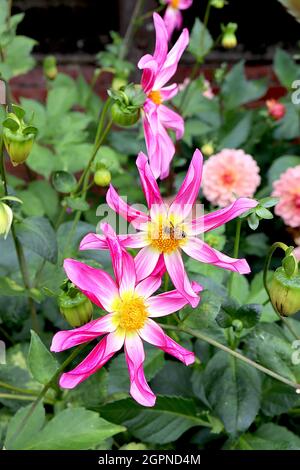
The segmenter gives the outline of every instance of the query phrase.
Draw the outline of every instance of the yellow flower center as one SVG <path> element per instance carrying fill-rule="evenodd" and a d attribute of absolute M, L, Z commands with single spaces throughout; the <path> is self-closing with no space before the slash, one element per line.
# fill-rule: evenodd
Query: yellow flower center
<path fill-rule="evenodd" d="M 180 0 L 171 0 L 171 3 L 170 4 L 172 8 L 177 9 L 178 9 L 180 2 Z"/>
<path fill-rule="evenodd" d="M 149 93 L 148 97 L 156 104 L 159 105 L 163 103 L 163 101 L 162 96 L 160 91 L 153 90 Z"/>
<path fill-rule="evenodd" d="M 125 331 L 130 332 L 135 331 L 141 329 L 144 325 L 148 315 L 147 309 L 145 304 L 144 299 L 131 292 L 127 292 L 122 294 L 122 298 L 118 298 L 115 302 L 113 306 L 113 310 L 115 314 L 115 321 L 118 327 Z"/>
<path fill-rule="evenodd" d="M 184 228 L 183 224 L 178 224 L 176 225 L 174 221 L 165 219 L 160 216 L 157 222 L 150 222 L 148 225 L 148 239 L 152 247 L 158 250 L 162 253 L 170 253 L 177 249 L 185 243 L 187 235 Z"/>

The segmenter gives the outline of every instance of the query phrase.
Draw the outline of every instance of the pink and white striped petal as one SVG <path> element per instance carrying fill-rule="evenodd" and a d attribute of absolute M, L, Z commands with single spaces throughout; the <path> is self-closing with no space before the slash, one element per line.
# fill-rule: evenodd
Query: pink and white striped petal
<path fill-rule="evenodd" d="M 181 29 L 183 20 L 181 12 L 177 9 L 171 8 L 173 7 L 168 7 L 165 12 L 164 16 L 164 20 L 168 34 L 168 39 L 171 40 L 173 33 L 176 29 Z"/>
<path fill-rule="evenodd" d="M 110 275 L 103 271 L 92 267 L 73 259 L 65 259 L 64 264 L 64 268 L 68 277 L 76 286 L 80 290 L 94 303 L 105 310 L 109 312 L 111 311 L 111 307 L 114 299 L 120 295 L 116 284 Z"/>
<path fill-rule="evenodd" d="M 174 131 L 176 135 L 176 139 L 178 140 L 182 138 L 184 134 L 184 119 L 177 113 L 164 105 L 160 105 L 158 109 L 158 114 L 160 121 L 163 125 L 165 128 L 170 129 Z"/>
<path fill-rule="evenodd" d="M 150 246 L 146 246 L 139 251 L 135 258 L 135 267 L 136 271 L 137 281 L 138 282 L 146 278 L 152 274 L 156 267 L 160 257 L 159 251 L 154 249 Z"/>
<path fill-rule="evenodd" d="M 194 309 L 198 304 L 200 299 L 193 289 L 191 284 L 186 273 L 180 251 L 176 250 L 171 253 L 164 253 L 164 259 L 166 268 L 175 287 L 186 299 L 192 306 Z"/>
<path fill-rule="evenodd" d="M 124 348 L 126 360 L 128 367 L 131 385 L 130 388 L 130 393 L 135 400 L 140 404 L 144 406 L 151 407 L 155 405 L 156 398 L 149 386 L 144 375 L 143 365 L 145 358 L 144 350 L 142 342 L 137 333 L 131 333 L 126 335 Z"/>
<path fill-rule="evenodd" d="M 175 357 L 179 360 L 183 362 L 187 366 L 194 363 L 195 359 L 195 355 L 191 352 L 181 346 L 164 333 L 161 327 L 152 320 L 148 319 L 144 327 L 139 333 L 142 339 L 155 346 L 161 349 L 167 353 Z"/>
<path fill-rule="evenodd" d="M 163 204 L 163 202 L 157 182 L 149 166 L 148 159 L 144 153 L 140 152 L 136 161 L 136 164 L 138 169 L 143 190 L 149 208 L 150 210 L 153 204 L 159 205 Z"/>
<path fill-rule="evenodd" d="M 156 296 L 153 296 L 147 300 L 147 308 L 149 313 L 149 317 L 154 318 L 166 316 L 173 313 L 178 311 L 189 303 L 185 297 L 183 297 L 181 293 L 176 290 L 171 291 L 162 293 Z M 202 286 L 195 282 L 192 282 L 191 284 L 194 291 L 197 294 L 203 290 Z"/>
<path fill-rule="evenodd" d="M 228 256 L 211 247 L 207 244 L 201 240 L 195 237 L 190 237 L 187 242 L 183 247 L 182 245 L 182 250 L 189 256 L 201 262 L 209 264 L 242 274 L 248 274 L 250 271 L 250 267 L 245 259 L 235 259 Z"/>
<path fill-rule="evenodd" d="M 53 338 L 50 350 L 54 352 L 60 352 L 68 349 L 83 343 L 88 342 L 102 335 L 115 331 L 116 327 L 112 320 L 112 314 L 108 314 L 98 319 L 92 321 L 86 324 L 81 327 L 71 330 L 61 331 L 55 334 Z"/>
<path fill-rule="evenodd" d="M 88 233 L 82 240 L 80 244 L 80 250 L 107 250 L 108 248 L 107 241 L 104 235 L 93 233 Z M 140 248 L 144 247 L 147 243 L 146 239 L 142 232 L 137 232 L 139 233 L 132 234 L 118 235 L 118 238 L 121 244 L 125 248 Z"/>
<path fill-rule="evenodd" d="M 62 388 L 72 389 L 85 380 L 91 375 L 96 372 L 118 351 L 123 347 L 125 335 L 118 332 L 111 333 L 104 337 L 101 341 L 80 364 L 71 371 L 63 374 L 60 379 L 59 383 Z"/>
<path fill-rule="evenodd" d="M 111 186 L 107 192 L 106 199 L 107 203 L 112 210 L 119 214 L 129 222 L 137 229 L 141 226 L 149 221 L 149 217 L 144 213 L 140 211 L 135 209 L 127 204 L 118 194 L 111 184 Z"/>
<path fill-rule="evenodd" d="M 161 284 L 161 276 L 149 276 L 138 284 L 135 289 L 135 291 L 138 295 L 143 297 L 147 299 L 155 292 L 160 288 Z"/>
<path fill-rule="evenodd" d="M 191 227 L 192 233 L 196 235 L 202 233 L 215 229 L 221 226 L 239 216 L 250 209 L 256 207 L 258 203 L 256 200 L 247 198 L 240 198 L 235 201 L 229 206 L 211 213 L 204 215 L 204 216 L 194 220 L 191 223 Z"/>

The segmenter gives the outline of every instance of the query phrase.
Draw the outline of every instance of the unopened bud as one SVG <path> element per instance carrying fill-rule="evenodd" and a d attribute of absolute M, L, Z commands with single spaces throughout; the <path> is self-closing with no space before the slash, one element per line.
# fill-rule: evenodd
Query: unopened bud
<path fill-rule="evenodd" d="M 98 186 L 103 187 L 108 187 L 111 181 L 111 175 L 110 171 L 105 168 L 102 169 L 99 169 L 95 172 L 94 177 L 94 183 Z"/>
<path fill-rule="evenodd" d="M 137 123 L 140 117 L 140 113 L 146 98 L 144 93 L 140 86 L 132 84 L 130 84 L 125 87 L 123 87 L 118 90 L 109 90 L 109 94 L 114 102 L 111 109 L 111 114 L 113 122 L 118 125 L 122 127 L 128 127 L 133 125 Z"/>
<path fill-rule="evenodd" d="M 218 9 L 220 9 L 224 7 L 227 2 L 224 0 L 212 0 L 210 1 L 211 5 L 212 6 Z"/>
<path fill-rule="evenodd" d="M 12 210 L 8 205 L 1 201 L 0 202 L 0 235 L 5 237 L 4 238 L 5 240 L 10 230 L 13 218 L 13 214 Z"/>
<path fill-rule="evenodd" d="M 93 306 L 89 299 L 83 294 L 74 287 L 65 292 L 61 293 L 58 299 L 59 308 L 61 313 L 67 322 L 74 328 L 82 326 L 90 321 L 91 321 L 93 313 Z"/>
<path fill-rule="evenodd" d="M 236 34 L 235 34 L 238 27 L 239 26 L 235 23 L 229 23 L 226 26 L 222 25 L 223 36 L 222 39 L 222 46 L 227 49 L 231 49 L 236 47 L 237 45 L 237 39 Z"/>
<path fill-rule="evenodd" d="M 290 277 L 287 274 L 284 268 L 280 267 L 274 272 L 272 280 L 269 288 L 271 300 L 273 305 L 282 316 L 290 316 L 296 314 L 300 309 L 300 276 L 298 273 Z"/>
<path fill-rule="evenodd" d="M 54 80 L 56 77 L 58 73 L 56 58 L 55 57 L 51 55 L 52 56 L 48 56 L 44 59 L 43 66 L 44 76 L 50 80 Z"/>
<path fill-rule="evenodd" d="M 208 142 L 202 146 L 201 150 L 204 156 L 210 157 L 214 152 L 214 147 L 212 143 L 213 142 Z"/>

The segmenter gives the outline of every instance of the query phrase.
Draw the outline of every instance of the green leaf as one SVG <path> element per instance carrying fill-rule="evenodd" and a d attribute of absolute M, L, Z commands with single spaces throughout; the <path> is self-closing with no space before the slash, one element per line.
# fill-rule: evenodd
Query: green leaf
<path fill-rule="evenodd" d="M 238 114 L 236 118 L 237 119 L 233 122 L 233 126 L 226 130 L 226 134 L 221 140 L 219 144 L 219 148 L 239 148 L 247 140 L 251 130 L 253 114 L 248 110 L 242 118 Z"/>
<path fill-rule="evenodd" d="M 19 125 L 17 121 L 15 119 L 8 117 L 3 121 L 2 125 L 7 128 L 14 132 L 18 130 L 20 126 Z"/>
<path fill-rule="evenodd" d="M 80 211 L 83 212 L 88 210 L 89 209 L 89 205 L 85 200 L 80 197 L 75 197 L 77 198 L 71 197 L 67 197 L 65 200 L 68 207 L 76 211 Z"/>
<path fill-rule="evenodd" d="M 276 51 L 274 61 L 274 70 L 278 78 L 282 85 L 288 89 L 291 89 L 293 82 L 298 79 L 299 75 L 299 68 L 292 58 L 288 53 L 283 50 L 278 48 Z"/>
<path fill-rule="evenodd" d="M 52 176 L 52 183 L 54 187 L 57 191 L 61 193 L 66 194 L 70 193 L 75 190 L 77 183 L 77 182 L 76 178 L 72 174 L 65 171 L 56 171 Z"/>
<path fill-rule="evenodd" d="M 257 370 L 220 350 L 214 356 L 209 362 L 206 367 L 203 379 L 206 396 L 214 412 L 221 420 L 224 424 L 226 431 L 230 434 L 235 435 L 240 432 L 247 430 L 254 420 L 260 408 L 261 384 L 261 379 Z"/>
<path fill-rule="evenodd" d="M 8 277 L 0 277 L 0 289 L 1 295 L 12 296 L 18 296 L 18 295 L 22 296 L 27 295 L 26 291 L 24 287 L 18 284 L 13 280 Z"/>
<path fill-rule="evenodd" d="M 264 96 L 267 90 L 267 82 L 264 80 L 254 80 L 248 81 L 246 78 L 244 68 L 244 62 L 241 61 L 233 67 L 226 76 L 221 90 L 224 101 L 225 109 L 231 110 L 249 102 L 256 100 Z"/>
<path fill-rule="evenodd" d="M 269 220 L 273 219 L 273 214 L 267 209 L 263 207 L 259 206 L 258 206 L 255 211 L 258 216 L 263 219 Z"/>
<path fill-rule="evenodd" d="M 22 408 L 11 421 L 9 427 L 5 444 L 7 449 L 30 450 L 80 450 L 91 449 L 110 437 L 120 432 L 126 431 L 124 427 L 113 424 L 99 417 L 97 413 L 80 408 L 73 408 L 67 409 L 59 413 L 43 427 L 44 423 L 45 413 L 42 405 L 40 403 L 31 415 L 18 439 L 13 439 L 15 433 L 27 414 L 30 407 Z"/>
<path fill-rule="evenodd" d="M 156 404 L 154 408 L 148 408 L 143 410 L 135 417 L 129 420 L 124 423 L 130 430 L 134 436 L 144 442 L 150 442 L 156 444 L 164 444 L 176 441 L 184 432 L 193 427 L 205 424 L 202 419 L 197 416 L 197 409 L 193 400 L 176 397 L 166 397 L 162 396 L 157 398 Z"/>
<path fill-rule="evenodd" d="M 11 78 L 25 73 L 32 69 L 35 65 L 35 61 L 31 55 L 30 55 L 33 48 L 37 43 L 36 41 L 27 37 L 23 36 L 17 36 L 6 46 L 6 52 L 5 67 L 2 68 L 3 78 L 7 80 L 11 79 Z"/>
<path fill-rule="evenodd" d="M 48 93 L 47 102 L 47 109 L 50 119 L 53 119 L 64 114 L 70 110 L 75 104 L 77 99 L 76 86 L 72 81 L 72 86 L 68 87 L 63 86 L 54 88 Z"/>
<path fill-rule="evenodd" d="M 45 411 L 43 406 L 41 402 L 36 406 L 31 413 L 27 419 L 27 417 L 30 410 L 32 410 L 32 405 L 20 408 L 12 419 L 10 420 L 7 432 L 5 443 L 5 448 L 8 450 L 19 450 L 26 449 L 32 440 L 33 437 L 38 435 L 42 428 L 44 424 L 45 420 Z"/>
<path fill-rule="evenodd" d="M 84 450 L 91 449 L 98 445 L 106 439 L 126 430 L 123 426 L 116 425 L 105 420 L 99 417 L 98 413 L 80 408 L 71 408 L 63 411 L 54 417 L 51 421 L 47 423 L 43 430 L 32 437 L 31 443 L 27 444 L 26 449 L 31 450 Z"/>
<path fill-rule="evenodd" d="M 280 140 L 290 140 L 298 137 L 299 133 L 300 120 L 299 115 L 299 111 L 297 107 L 292 103 L 285 103 L 286 111 L 285 115 L 277 124 L 274 131 L 274 135 L 275 139 Z"/>
<path fill-rule="evenodd" d="M 262 425 L 254 434 L 246 434 L 240 437 L 236 446 L 235 445 L 235 449 L 246 450 L 300 450 L 300 438 L 296 435 L 289 431 L 285 427 L 270 423 Z"/>
<path fill-rule="evenodd" d="M 50 149 L 37 143 L 35 143 L 28 158 L 26 162 L 30 169 L 43 176 L 46 178 L 50 177 L 51 173 L 57 169 L 57 166 L 60 166 L 60 161 L 58 156 L 53 153 Z"/>
<path fill-rule="evenodd" d="M 189 45 L 188 50 L 196 59 L 199 63 L 205 56 L 209 52 L 213 45 L 213 40 L 208 30 L 204 24 L 197 17 L 191 32 Z"/>
<path fill-rule="evenodd" d="M 56 235 L 50 223 L 46 218 L 38 217 L 32 217 L 24 220 L 16 225 L 16 231 L 18 239 L 23 245 L 51 263 L 56 263 L 57 259 L 57 248 Z"/>
<path fill-rule="evenodd" d="M 273 184 L 272 183 L 280 178 L 281 174 L 285 172 L 288 168 L 300 165 L 300 157 L 298 156 L 285 155 L 276 159 L 272 164 L 268 172 L 268 180 L 269 184 Z"/>
<path fill-rule="evenodd" d="M 242 275 L 237 273 L 233 273 L 233 280 L 232 284 L 231 297 L 235 300 L 241 304 L 243 304 L 246 300 L 249 294 L 249 283 L 246 277 Z"/>
<path fill-rule="evenodd" d="M 28 356 L 28 366 L 30 371 L 33 376 L 39 383 L 46 385 L 58 369 L 58 364 L 56 360 L 42 342 L 38 335 L 33 331 L 31 331 L 31 339 Z"/>
<path fill-rule="evenodd" d="M 287 413 L 290 409 L 294 407 L 299 406 L 300 402 L 300 398 L 293 388 L 289 386 L 268 377 L 266 377 L 263 383 L 262 398 L 261 410 L 265 416 L 272 417 Z"/>

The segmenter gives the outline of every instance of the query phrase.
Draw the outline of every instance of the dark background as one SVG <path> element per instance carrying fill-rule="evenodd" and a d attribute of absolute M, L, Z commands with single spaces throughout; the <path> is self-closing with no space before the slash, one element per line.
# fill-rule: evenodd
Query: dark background
<path fill-rule="evenodd" d="M 27 14 L 19 29 L 19 34 L 24 34 L 36 39 L 39 43 L 35 50 L 37 54 L 59 53 L 62 60 L 67 60 L 75 55 L 77 61 L 88 61 L 109 42 L 109 31 L 114 30 L 123 32 L 130 17 L 135 0 L 14 0 L 13 7 L 13 14 L 22 11 Z M 219 33 L 220 23 L 232 21 L 239 24 L 238 34 L 239 46 L 237 50 L 227 53 L 226 59 L 236 60 L 239 56 L 254 62 L 270 62 L 275 45 L 279 45 L 290 51 L 297 51 L 297 43 L 300 38 L 300 25 L 285 10 L 277 0 L 229 0 L 229 4 L 222 10 L 213 9 L 209 27 L 215 38 Z M 196 16 L 203 17 L 206 2 L 202 0 L 194 0 L 193 8 L 184 12 L 184 21 L 186 26 L 191 28 Z M 136 42 L 138 48 L 143 51 L 149 47 L 149 39 L 152 31 L 150 23 L 142 35 L 137 35 Z M 221 61 L 225 53 L 221 50 L 213 53 L 211 60 L 216 62 Z M 150 7 L 159 3 L 152 0 L 146 0 L 145 5 Z"/>

